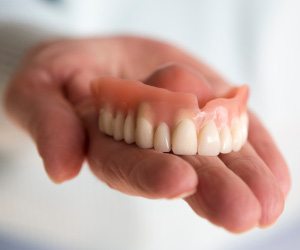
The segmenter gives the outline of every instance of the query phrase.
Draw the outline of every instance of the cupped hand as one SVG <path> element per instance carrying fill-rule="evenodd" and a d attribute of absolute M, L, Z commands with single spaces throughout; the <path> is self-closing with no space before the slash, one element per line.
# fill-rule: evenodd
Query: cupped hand
<path fill-rule="evenodd" d="M 200 72 L 208 82 L 216 97 L 224 94 L 230 87 L 228 82 L 207 66 L 179 49 L 167 44 L 147 39 L 135 37 L 108 37 L 91 39 L 63 40 L 44 43 L 31 50 L 26 57 L 7 88 L 5 105 L 10 116 L 29 133 L 35 141 L 49 177 L 54 181 L 59 183 L 75 177 L 80 171 L 83 161 L 87 158 L 93 173 L 111 187 L 125 193 L 151 198 L 184 198 L 195 212 L 213 223 L 233 232 L 241 232 L 256 226 L 264 227 L 274 223 L 283 210 L 285 198 L 290 188 L 290 179 L 286 163 L 269 134 L 255 115 L 250 112 L 249 140 L 241 151 L 216 157 L 188 156 L 181 157 L 171 154 L 164 154 L 151 150 L 140 149 L 135 146 L 115 141 L 99 132 L 97 125 L 97 113 L 92 103 L 90 88 L 90 81 L 100 76 L 112 76 L 122 78 L 144 80 L 155 70 L 166 71 L 175 77 L 163 78 L 166 84 L 186 79 L 186 67 Z M 158 68 L 168 63 L 165 68 Z"/>

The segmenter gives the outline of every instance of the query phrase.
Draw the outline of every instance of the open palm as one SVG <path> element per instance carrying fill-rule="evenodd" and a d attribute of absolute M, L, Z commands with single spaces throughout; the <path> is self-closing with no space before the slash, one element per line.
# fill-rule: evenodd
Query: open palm
<path fill-rule="evenodd" d="M 174 77 L 164 78 L 165 84 L 171 84 L 176 81 L 183 81 L 188 74 L 187 66 L 199 72 L 205 77 L 212 89 L 215 96 L 220 96 L 228 90 L 229 84 L 210 68 L 184 52 L 172 46 L 148 39 L 133 37 L 108 37 L 101 38 L 74 40 L 64 40 L 46 43 L 32 49 L 10 83 L 6 95 L 6 106 L 9 114 L 30 133 L 36 143 L 48 174 L 56 182 L 62 182 L 77 175 L 86 158 L 94 174 L 113 188 L 125 193 L 151 198 L 170 198 L 181 197 L 185 199 L 196 213 L 214 223 L 234 232 L 241 232 L 256 226 L 266 226 L 273 223 L 283 211 L 285 197 L 290 187 L 290 180 L 288 170 L 283 158 L 266 130 L 254 115 L 250 114 L 249 140 L 240 151 L 216 157 L 192 156 L 180 156 L 159 153 L 153 150 L 146 150 L 121 142 L 117 142 L 99 132 L 97 125 L 97 113 L 92 104 L 90 89 L 90 80 L 100 76 L 110 76 L 147 81 L 147 77 L 156 70 L 171 72 Z M 159 67 L 167 63 L 170 64 L 163 69 Z M 158 74 L 156 81 L 160 81 Z"/>

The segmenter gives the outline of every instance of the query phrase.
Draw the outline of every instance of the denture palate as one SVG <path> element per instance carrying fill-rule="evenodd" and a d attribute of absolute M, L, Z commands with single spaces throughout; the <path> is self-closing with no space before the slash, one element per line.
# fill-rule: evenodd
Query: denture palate
<path fill-rule="evenodd" d="M 107 135 L 112 137 L 117 141 L 123 140 L 129 144 L 135 143 L 138 147 L 146 149 L 154 148 L 158 152 L 171 152 L 177 155 L 191 155 L 216 156 L 221 153 L 225 154 L 234 151 L 239 151 L 247 139 L 248 131 L 248 118 L 246 105 L 248 97 L 248 87 L 245 85 L 234 88 L 224 97 L 212 99 L 206 103 L 203 107 L 199 107 L 199 103 L 196 95 L 189 93 L 174 92 L 169 90 L 148 85 L 138 81 L 122 80 L 110 77 L 103 77 L 94 81 L 92 85 L 92 91 L 99 114 L 99 127 L 100 131 Z"/>

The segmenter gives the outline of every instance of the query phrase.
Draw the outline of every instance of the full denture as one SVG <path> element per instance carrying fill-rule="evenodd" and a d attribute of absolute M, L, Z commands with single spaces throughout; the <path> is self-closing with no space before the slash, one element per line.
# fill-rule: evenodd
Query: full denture
<path fill-rule="evenodd" d="M 138 81 L 122 80 L 110 77 L 103 77 L 94 81 L 92 85 L 92 91 L 96 101 L 96 106 L 99 111 L 99 129 L 104 133 L 112 137 L 118 141 L 124 140 L 128 144 L 134 143 L 141 148 L 153 148 L 158 151 L 163 152 L 172 152 L 178 155 L 196 155 L 215 156 L 221 153 L 229 153 L 233 151 L 239 151 L 242 146 L 247 140 L 248 128 L 248 119 L 246 106 L 248 95 L 248 87 L 245 85 L 232 89 L 226 96 L 209 100 L 203 107 L 199 108 L 199 102 L 195 94 L 176 92 L 165 89 L 148 85 Z"/>

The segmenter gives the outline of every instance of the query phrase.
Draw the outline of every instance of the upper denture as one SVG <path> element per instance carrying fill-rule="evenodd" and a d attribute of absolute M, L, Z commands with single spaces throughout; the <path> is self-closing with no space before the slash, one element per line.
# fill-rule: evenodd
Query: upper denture
<path fill-rule="evenodd" d="M 124 139 L 126 143 L 131 143 L 135 142 L 140 148 L 153 148 L 158 151 L 163 152 L 168 152 L 172 150 L 174 154 L 185 155 L 193 155 L 197 153 L 201 155 L 215 156 L 221 153 L 228 153 L 232 151 L 238 151 L 246 141 L 248 128 L 248 119 L 246 111 L 246 104 L 248 96 L 248 87 L 245 85 L 237 88 L 233 88 L 227 95 L 221 98 L 211 99 L 199 109 L 199 100 L 195 94 L 189 93 L 176 92 L 162 88 L 158 86 L 150 86 L 138 81 L 125 80 L 109 77 L 103 77 L 94 81 L 92 85 L 92 92 L 95 98 L 96 104 L 99 111 L 99 127 L 101 131 L 108 135 L 113 136 L 115 140 L 120 140 Z"/>

